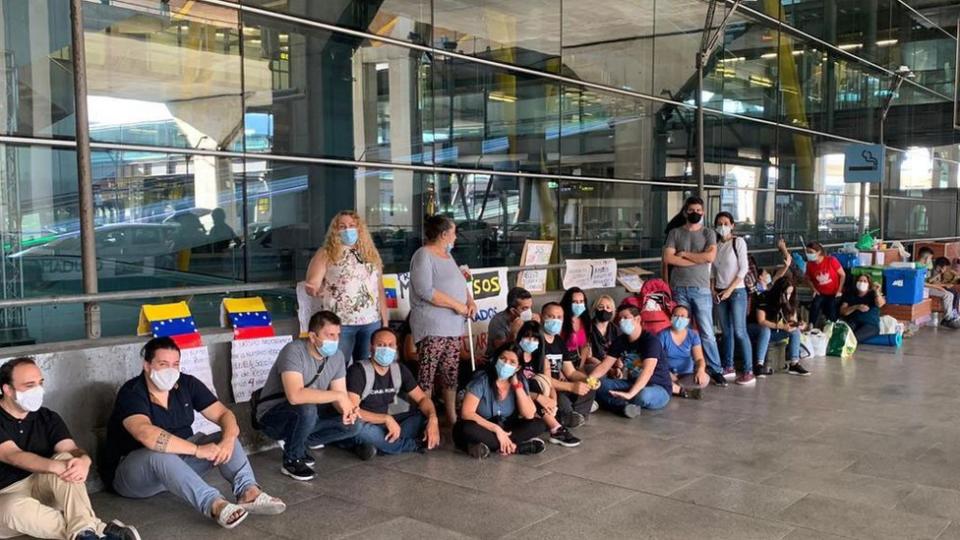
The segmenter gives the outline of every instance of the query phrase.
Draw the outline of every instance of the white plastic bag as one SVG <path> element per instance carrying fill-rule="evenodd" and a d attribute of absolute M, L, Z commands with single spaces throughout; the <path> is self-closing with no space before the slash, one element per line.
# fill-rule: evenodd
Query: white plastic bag
<path fill-rule="evenodd" d="M 891 316 L 886 315 L 880 317 L 880 335 L 897 334 L 903 332 L 903 325 L 898 320 Z"/>
<path fill-rule="evenodd" d="M 825 333 L 816 329 L 814 329 L 807 332 L 803 333 L 801 343 L 806 346 L 812 357 L 821 357 L 826 356 L 827 345 L 829 340 Z"/>

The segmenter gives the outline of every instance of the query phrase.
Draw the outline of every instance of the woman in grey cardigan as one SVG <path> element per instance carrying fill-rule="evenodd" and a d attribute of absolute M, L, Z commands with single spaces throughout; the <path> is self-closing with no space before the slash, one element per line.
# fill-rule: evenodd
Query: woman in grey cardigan
<path fill-rule="evenodd" d="M 435 377 L 440 376 L 447 420 L 451 426 L 456 422 L 456 395 L 461 339 L 464 334 L 465 322 L 476 314 L 476 305 L 467 288 L 467 281 L 451 254 L 456 238 L 456 224 L 449 218 L 437 215 L 426 218 L 423 231 L 427 243 L 413 254 L 410 267 L 411 299 L 410 323 L 414 341 L 417 345 L 419 362 L 419 385 L 428 396 L 432 396 Z"/>

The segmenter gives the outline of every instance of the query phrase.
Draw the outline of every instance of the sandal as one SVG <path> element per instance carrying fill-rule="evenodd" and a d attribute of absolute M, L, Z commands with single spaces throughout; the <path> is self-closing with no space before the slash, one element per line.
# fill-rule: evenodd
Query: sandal
<path fill-rule="evenodd" d="M 284 512 L 286 508 L 286 504 L 280 499 L 261 492 L 252 502 L 244 503 L 240 503 L 238 506 L 250 514 L 269 515 L 276 515 Z"/>
<path fill-rule="evenodd" d="M 221 510 L 217 517 L 215 518 L 218 524 L 225 529 L 233 529 L 248 517 L 249 513 L 243 508 L 237 504 L 227 503 Z"/>

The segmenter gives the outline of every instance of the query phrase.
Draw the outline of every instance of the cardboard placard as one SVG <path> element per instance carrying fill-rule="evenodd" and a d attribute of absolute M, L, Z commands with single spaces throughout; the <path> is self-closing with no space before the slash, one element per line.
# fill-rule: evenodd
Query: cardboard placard
<path fill-rule="evenodd" d="M 253 391 L 263 386 L 271 369 L 274 364 L 281 349 L 293 340 L 291 336 L 277 336 L 265 338 L 241 340 L 234 340 L 231 344 L 231 365 L 232 369 L 231 382 L 235 403 L 248 402 Z"/>
<path fill-rule="evenodd" d="M 208 349 L 204 346 L 186 349 L 182 349 L 180 358 L 181 364 L 180 368 L 182 373 L 185 373 L 195 377 L 206 385 L 209 390 L 216 396 L 216 390 L 213 382 L 213 378 Z M 194 433 L 203 433 L 210 434 L 220 431 L 220 427 L 216 424 L 208 420 L 198 412 L 195 412 L 195 418 L 192 426 Z"/>
<path fill-rule="evenodd" d="M 520 259 L 520 266 L 540 266 L 549 264 L 553 252 L 555 240 L 531 240 L 527 239 L 524 244 Z M 522 287 L 535 294 L 546 292 L 547 270 L 534 270 L 532 271 L 521 271 L 518 275 L 516 285 Z"/>
<path fill-rule="evenodd" d="M 618 271 L 617 281 L 629 292 L 634 293 L 640 293 L 645 277 L 654 273 L 638 267 L 633 267 L 631 268 L 623 268 Z"/>
<path fill-rule="evenodd" d="M 566 269 L 563 279 L 564 288 L 578 287 L 584 290 L 602 288 L 608 288 L 616 286 L 617 266 L 617 259 L 567 259 L 566 264 Z"/>

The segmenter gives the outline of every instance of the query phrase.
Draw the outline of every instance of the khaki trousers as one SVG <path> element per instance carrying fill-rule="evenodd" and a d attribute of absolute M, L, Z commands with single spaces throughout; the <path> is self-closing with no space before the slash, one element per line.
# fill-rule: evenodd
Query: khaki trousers
<path fill-rule="evenodd" d="M 85 530 L 94 530 L 98 535 L 102 533 L 106 525 L 95 516 L 85 485 L 65 482 L 53 474 L 35 474 L 0 490 L 0 538 L 10 538 L 25 534 L 34 538 L 71 540 L 76 534 Z M 52 457 L 58 460 L 68 460 L 72 458 L 71 454 L 63 453 Z"/>

